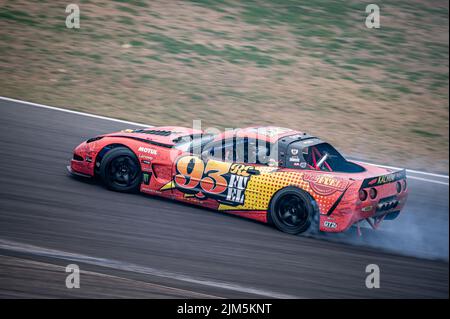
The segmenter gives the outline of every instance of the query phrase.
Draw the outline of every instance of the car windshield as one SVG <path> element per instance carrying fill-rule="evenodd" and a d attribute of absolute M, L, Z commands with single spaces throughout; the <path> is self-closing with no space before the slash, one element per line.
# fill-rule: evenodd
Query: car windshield
<path fill-rule="evenodd" d="M 190 135 L 179 137 L 173 141 L 175 144 L 173 147 L 180 150 L 184 152 L 195 153 L 201 154 L 202 148 L 208 143 L 212 141 L 215 137 L 215 135 L 209 134 L 200 134 L 202 135 L 196 134 L 198 135 Z"/>

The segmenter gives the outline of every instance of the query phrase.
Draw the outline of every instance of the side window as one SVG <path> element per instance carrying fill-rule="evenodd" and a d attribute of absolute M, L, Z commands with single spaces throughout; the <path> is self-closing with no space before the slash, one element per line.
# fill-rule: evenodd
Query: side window
<path fill-rule="evenodd" d="M 220 161 L 231 162 L 233 159 L 233 141 L 222 141 L 222 143 L 217 143 L 208 148 L 204 154 L 208 158 L 209 158 Z"/>
<path fill-rule="evenodd" d="M 247 159 L 246 163 L 251 164 L 267 165 L 269 163 L 271 147 L 271 143 L 261 140 L 249 139 L 247 146 Z"/>
<path fill-rule="evenodd" d="M 272 147 L 270 143 L 265 141 L 246 138 L 237 138 L 223 141 L 209 147 L 204 154 L 206 157 L 217 160 L 228 162 L 232 162 L 250 164 L 271 165 L 271 151 Z"/>
<path fill-rule="evenodd" d="M 217 143 L 208 148 L 206 153 L 207 157 L 216 160 L 228 162 L 239 162 L 243 161 L 245 154 L 244 149 L 245 149 L 243 140 L 241 141 L 234 139 L 226 140 Z"/>

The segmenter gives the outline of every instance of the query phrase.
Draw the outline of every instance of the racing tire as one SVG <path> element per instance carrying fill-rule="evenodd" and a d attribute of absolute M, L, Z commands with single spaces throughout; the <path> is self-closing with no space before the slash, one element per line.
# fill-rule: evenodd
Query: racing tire
<path fill-rule="evenodd" d="M 268 220 L 278 229 L 286 233 L 295 235 L 301 233 L 305 235 L 312 235 L 319 231 L 319 213 L 317 204 L 309 194 L 295 187 L 286 187 L 275 194 L 271 201 L 270 207 L 268 215 Z"/>
<path fill-rule="evenodd" d="M 131 150 L 125 147 L 116 147 L 106 153 L 101 162 L 100 169 L 100 175 L 103 182 L 108 189 L 121 192 L 138 192 L 141 183 L 142 175 L 140 165 L 136 156 Z"/>

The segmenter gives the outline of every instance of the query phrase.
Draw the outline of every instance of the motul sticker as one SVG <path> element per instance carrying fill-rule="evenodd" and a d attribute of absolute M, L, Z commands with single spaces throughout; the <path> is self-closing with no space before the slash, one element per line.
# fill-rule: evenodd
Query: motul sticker
<path fill-rule="evenodd" d="M 157 155 L 157 151 L 156 149 L 140 146 L 142 147 L 139 147 L 138 151 L 140 152 L 149 153 L 147 154 Z"/>

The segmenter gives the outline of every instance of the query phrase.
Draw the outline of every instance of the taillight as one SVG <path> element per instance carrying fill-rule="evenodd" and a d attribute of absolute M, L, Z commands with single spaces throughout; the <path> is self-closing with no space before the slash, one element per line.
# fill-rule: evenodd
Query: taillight
<path fill-rule="evenodd" d="M 396 187 L 397 193 L 400 193 L 402 190 L 402 184 L 400 182 L 396 182 Z"/>
<path fill-rule="evenodd" d="M 377 195 L 377 190 L 375 188 L 371 188 L 369 191 L 369 195 L 371 199 L 375 199 Z"/>
<path fill-rule="evenodd" d="M 367 199 L 368 195 L 367 191 L 363 190 L 360 190 L 359 193 L 359 198 L 361 201 L 365 201 Z"/>

